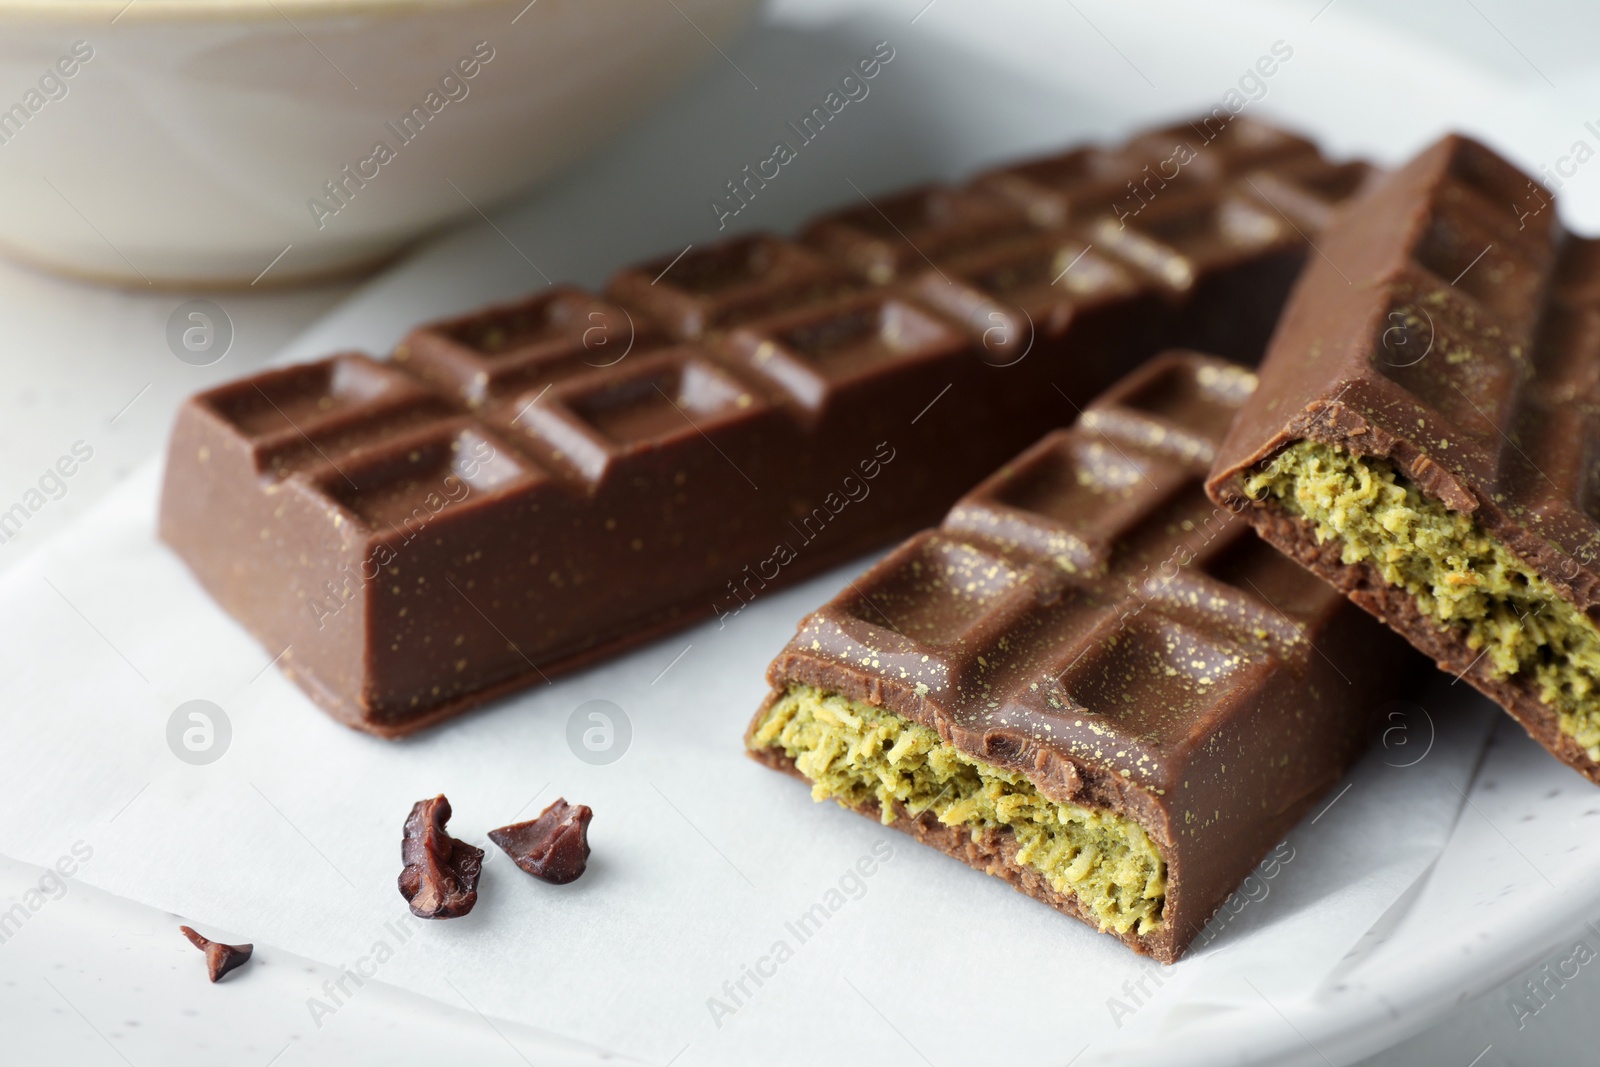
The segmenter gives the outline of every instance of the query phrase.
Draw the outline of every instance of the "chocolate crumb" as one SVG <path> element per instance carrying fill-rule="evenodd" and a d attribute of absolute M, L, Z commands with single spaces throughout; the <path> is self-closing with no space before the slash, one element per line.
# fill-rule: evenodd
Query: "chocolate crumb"
<path fill-rule="evenodd" d="M 214 983 L 231 971 L 241 966 L 249 960 L 253 952 L 253 944 L 232 945 L 211 941 L 200 934 L 189 926 L 182 925 L 178 928 L 192 944 L 204 952 L 210 981 Z"/>
<path fill-rule="evenodd" d="M 553 884 L 567 884 L 584 874 L 590 850 L 587 840 L 587 829 L 592 817 L 592 809 L 584 805 L 571 806 L 562 798 L 558 798 L 535 819 L 491 830 L 487 836 L 511 857 L 517 866 L 540 880 Z"/>
<path fill-rule="evenodd" d="M 405 865 L 398 881 L 400 891 L 416 916 L 428 919 L 444 919 L 464 916 L 470 912 L 478 898 L 476 888 L 484 854 L 483 850 L 452 837 L 444 829 L 452 813 L 448 799 L 440 795 L 432 799 L 417 802 L 405 822 L 403 830 L 402 859 Z"/>

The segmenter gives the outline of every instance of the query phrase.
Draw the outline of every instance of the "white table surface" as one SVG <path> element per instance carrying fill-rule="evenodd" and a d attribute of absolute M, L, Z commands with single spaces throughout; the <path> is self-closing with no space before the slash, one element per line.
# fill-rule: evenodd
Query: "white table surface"
<path fill-rule="evenodd" d="M 422 1062 L 434 1058 L 487 1064 L 593 1062 L 586 1049 L 369 981 L 333 1018 L 313 1024 L 305 998 L 337 971 L 261 946 L 251 964 L 216 988 L 206 984 L 201 958 L 176 932 L 177 918 L 68 881 L 64 892 L 0 945 L 0 1062 L 110 1064 Z M 353 281 L 295 290 L 212 294 L 233 323 L 234 340 L 228 355 L 212 367 L 196 368 L 174 358 L 166 338 L 167 317 L 192 294 L 115 290 L 48 277 L 0 261 L 0 510 L 19 498 L 51 463 L 80 439 L 94 447 L 94 458 L 0 550 L 1 572 L 81 513 L 137 464 L 161 449 L 175 406 L 187 393 L 256 368 L 359 284 Z M 1545 967 L 1567 958 L 1577 937 L 1595 943 L 1597 929 L 1577 929 L 1554 945 L 1528 945 L 1528 971 L 1461 1005 L 1433 1028 L 1365 1062 L 1372 1064 L 1449 1064 L 1463 1067 L 1594 1062 L 1600 1015 L 1592 1010 L 1600 985 L 1593 967 L 1531 1002 L 1525 982 L 1545 980 Z M 1335 0 L 1404 36 L 1429 37 L 1496 77 L 1589 86 L 1600 12 L 1552 3 L 1514 5 L 1508 0 L 1414 0 L 1397 12 L 1377 0 Z M 0 857 L 0 911 L 40 884 L 41 870 Z M 1520 1022 L 1513 1003 L 1544 1005 Z"/>

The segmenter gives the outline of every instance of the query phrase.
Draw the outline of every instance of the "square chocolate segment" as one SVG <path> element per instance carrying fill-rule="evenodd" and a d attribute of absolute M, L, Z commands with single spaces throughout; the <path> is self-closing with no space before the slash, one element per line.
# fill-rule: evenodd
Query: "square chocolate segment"
<path fill-rule="evenodd" d="M 263 468 L 262 458 L 295 441 L 310 439 L 434 398 L 409 377 L 359 354 L 345 354 L 320 362 L 271 371 L 208 393 L 206 404 L 210 411 L 251 443 Z"/>
<path fill-rule="evenodd" d="M 1210 197 L 1173 195 L 1154 201 L 1127 217 L 1101 220 L 1097 232 L 1103 246 L 1126 261 L 1146 271 L 1175 290 L 1186 291 L 1212 266 L 1283 242 L 1288 225 L 1268 209 L 1244 197 L 1226 197 L 1219 201 Z"/>
<path fill-rule="evenodd" d="M 1039 556 L 1049 558 L 1068 573 L 1092 573 L 1106 569 L 1118 544 L 1139 524 L 1146 521 L 1193 479 L 1182 465 L 1145 451 L 1129 452 L 1098 432 L 1081 430 L 1053 435 L 967 497 L 946 519 L 945 527 L 974 537 L 1026 545 Z"/>
<path fill-rule="evenodd" d="M 569 287 L 557 287 L 516 304 L 496 307 L 416 330 L 395 349 L 394 361 L 471 406 L 479 407 L 518 388 L 548 383 L 618 363 L 629 354 L 659 346 L 664 337 L 649 319 L 637 320 L 629 312 Z"/>
<path fill-rule="evenodd" d="M 693 339 L 763 315 L 836 294 L 852 286 L 846 273 L 837 265 L 800 246 L 766 234 L 733 239 L 705 249 L 686 251 L 675 263 L 670 256 L 617 274 L 607 290 L 610 297 L 658 322 L 677 338 Z"/>
<path fill-rule="evenodd" d="M 1077 149 L 1055 156 L 999 169 L 980 175 L 974 182 L 974 186 L 1009 200 L 1023 211 L 1038 227 L 1055 228 L 1112 213 L 1113 205 L 1131 194 L 1131 184 L 1139 171 L 1127 158 L 1115 152 L 1091 147 Z"/>
<path fill-rule="evenodd" d="M 449 404 L 405 375 L 356 353 L 319 362 L 269 372 L 210 392 L 204 402 L 208 414 L 217 419 L 245 443 L 257 474 L 281 480 L 298 471 L 327 464 L 330 457 L 435 423 L 455 414 Z"/>
<path fill-rule="evenodd" d="M 1201 180 L 1218 180 L 1250 171 L 1284 166 L 1307 160 L 1315 160 L 1319 154 L 1314 142 L 1273 126 L 1225 113 L 1214 113 L 1191 121 L 1178 123 L 1140 135 L 1129 143 L 1124 154 L 1133 159 L 1171 161 L 1181 170 L 1190 170 Z"/>
<path fill-rule="evenodd" d="M 908 285 L 918 299 L 956 321 L 981 340 L 986 362 L 1006 368 L 1039 352 L 1043 362 L 1054 362 L 1054 352 L 1071 333 L 1111 332 L 1139 344 L 1154 343 L 1155 326 L 1171 314 L 1170 305 L 1163 304 L 1159 286 L 1068 233 L 1058 232 L 1013 239 L 946 260 L 938 270 L 925 270 Z"/>
<path fill-rule="evenodd" d="M 771 407 L 762 398 L 692 348 L 674 348 L 632 360 L 617 373 L 598 373 L 570 380 L 547 392 L 525 394 L 489 414 L 490 422 L 505 424 L 519 441 L 550 470 L 570 472 L 588 483 L 598 483 L 634 463 L 635 458 L 647 454 L 657 458 L 684 451 L 716 451 L 712 438 L 737 423 L 769 420 Z"/>
<path fill-rule="evenodd" d="M 1031 230 L 1026 214 L 1008 201 L 977 190 L 960 190 L 929 186 L 850 208 L 809 224 L 802 239 L 846 265 L 868 283 L 883 284 L 923 270 L 948 256 Z"/>
<path fill-rule="evenodd" d="M 841 610 L 872 626 L 887 628 L 917 644 L 943 650 L 957 649 L 979 639 L 981 629 L 1021 587 L 1025 577 L 1001 560 L 973 546 L 934 534 L 909 543 L 894 560 L 874 572 L 870 578 L 852 587 L 853 598 L 844 598 Z"/>
<path fill-rule="evenodd" d="M 542 474 L 520 460 L 514 451 L 484 434 L 472 420 L 452 419 L 420 435 L 388 441 L 383 448 L 362 450 L 357 461 L 319 472 L 314 484 L 347 511 L 355 528 L 373 532 L 419 527 L 476 494 L 480 497 L 538 481 Z"/>
<path fill-rule="evenodd" d="M 727 347 L 748 370 L 770 381 L 805 412 L 818 412 L 851 396 L 882 395 L 897 381 L 928 380 L 930 372 L 940 363 L 970 363 L 973 345 L 970 338 L 953 324 L 902 297 L 880 290 L 830 301 L 805 310 L 775 316 L 737 330 L 728 338 Z"/>

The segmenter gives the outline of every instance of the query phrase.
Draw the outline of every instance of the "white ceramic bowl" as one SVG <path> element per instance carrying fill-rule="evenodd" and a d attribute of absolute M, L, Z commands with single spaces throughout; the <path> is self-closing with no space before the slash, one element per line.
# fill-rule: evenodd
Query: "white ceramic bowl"
<path fill-rule="evenodd" d="M 433 226 L 486 208 L 592 147 L 714 53 L 747 17 L 757 0 L 193 0 L 0 0 L 0 251 L 50 269 L 143 286 L 265 285 L 342 271 L 383 258 Z"/>

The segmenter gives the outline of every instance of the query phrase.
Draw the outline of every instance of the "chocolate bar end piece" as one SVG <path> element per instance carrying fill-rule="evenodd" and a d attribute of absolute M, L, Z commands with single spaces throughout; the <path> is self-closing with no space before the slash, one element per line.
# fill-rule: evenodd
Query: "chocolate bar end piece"
<path fill-rule="evenodd" d="M 1219 503 L 1244 515 L 1262 536 L 1398 631 L 1439 665 L 1496 700 L 1553 754 L 1600 783 L 1600 513 L 1594 472 L 1600 431 L 1600 350 L 1593 341 L 1600 316 L 1600 261 L 1596 243 L 1563 235 L 1549 192 L 1478 142 L 1449 136 L 1374 186 L 1334 223 L 1293 296 L 1262 371 L 1263 383 L 1223 446 L 1207 489 Z"/>
<path fill-rule="evenodd" d="M 573 882 L 585 872 L 590 851 L 586 833 L 594 812 L 586 805 L 571 805 L 559 797 L 535 819 L 491 830 L 488 835 L 522 870 L 543 881 L 558 885 Z"/>
<path fill-rule="evenodd" d="M 477 901 L 477 885 L 484 855 L 483 850 L 450 836 L 444 828 L 452 813 L 448 800 L 441 795 L 432 799 L 417 802 L 405 822 L 403 830 L 402 857 L 405 866 L 399 878 L 399 889 L 414 915 L 427 919 L 445 919 L 466 916 Z"/>
<path fill-rule="evenodd" d="M 1206 500 L 1201 484 L 1222 434 L 1256 382 L 1249 370 L 1208 357 L 1179 352 L 1158 358 L 1092 403 L 1073 427 L 1048 436 L 959 501 L 940 528 L 916 535 L 807 620 L 768 671 L 773 689 L 745 736 L 756 760 L 809 781 L 815 796 L 875 817 L 1164 962 L 1175 961 L 1244 877 L 1352 763 L 1366 744 L 1372 711 L 1406 679 L 1406 647 L 1320 581 L 1262 542 L 1236 517 Z"/>
<path fill-rule="evenodd" d="M 193 945 L 205 953 L 209 979 L 213 984 L 230 972 L 244 965 L 253 955 L 253 944 L 232 945 L 211 941 L 190 927 L 182 924 L 180 931 Z"/>

